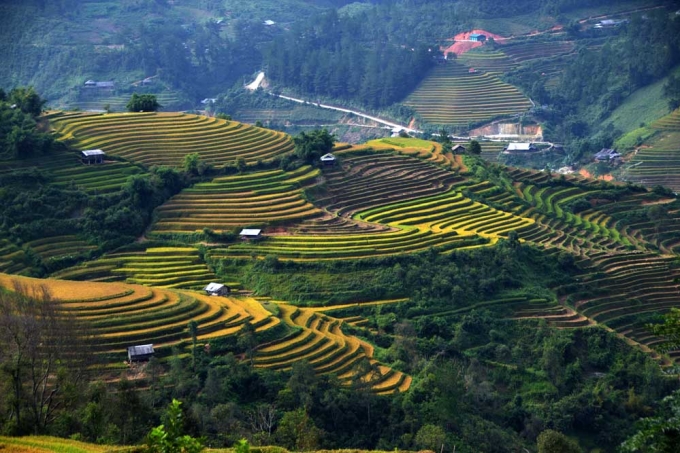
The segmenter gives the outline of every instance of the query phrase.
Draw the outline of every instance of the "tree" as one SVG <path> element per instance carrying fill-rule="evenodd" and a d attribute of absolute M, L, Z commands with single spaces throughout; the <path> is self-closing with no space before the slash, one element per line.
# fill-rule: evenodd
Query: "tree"
<path fill-rule="evenodd" d="M 257 345 L 257 339 L 255 333 L 255 329 L 253 325 L 247 320 L 242 326 L 238 334 L 238 338 L 237 343 L 238 347 L 244 350 L 246 358 L 252 363 L 254 355 L 255 348 Z"/>
<path fill-rule="evenodd" d="M 325 128 L 321 130 L 316 130 L 309 133 L 301 132 L 298 136 L 294 137 L 295 151 L 296 156 L 301 159 L 310 164 L 316 162 L 323 155 L 332 151 L 336 139 L 335 135 L 329 133 Z"/>
<path fill-rule="evenodd" d="M 435 451 L 440 451 L 443 447 L 444 442 L 446 438 L 446 432 L 439 426 L 430 424 L 426 424 L 421 427 L 416 434 L 415 439 L 415 443 L 418 448 Z"/>
<path fill-rule="evenodd" d="M 482 151 L 482 149 L 480 143 L 476 140 L 472 140 L 469 145 L 469 146 L 468 150 L 470 154 L 476 155 L 480 155 Z"/>
<path fill-rule="evenodd" d="M 33 87 L 24 88 L 23 86 L 19 88 L 16 88 L 10 91 L 9 96 L 9 103 L 14 104 L 23 112 L 37 118 L 42 112 L 43 107 L 46 103 L 46 100 L 40 98 L 40 97 Z"/>
<path fill-rule="evenodd" d="M 87 365 L 83 339 L 87 333 L 81 325 L 58 309 L 58 305 L 45 286 L 29 287 L 16 282 L 12 292 L 0 292 L 0 376 L 5 375 L 11 391 L 6 396 L 11 410 L 9 417 L 17 434 L 31 431 L 36 434 L 45 432 L 63 407 L 67 404 L 66 395 L 68 390 L 85 383 Z"/>
<path fill-rule="evenodd" d="M 671 308 L 669 312 L 663 316 L 664 322 L 661 324 L 647 325 L 649 330 L 656 335 L 663 337 L 666 341 L 661 345 L 654 346 L 661 351 L 666 351 L 680 347 L 680 309 L 676 308 Z"/>
<path fill-rule="evenodd" d="M 184 170 L 188 173 L 194 175 L 199 175 L 199 170 L 201 166 L 201 161 L 199 153 L 191 153 L 186 155 L 185 155 L 183 163 Z"/>
<path fill-rule="evenodd" d="M 537 443 L 538 453 L 581 453 L 582 451 L 576 442 L 558 431 L 550 430 L 545 430 L 537 437 Z"/>
<path fill-rule="evenodd" d="M 158 102 L 156 96 L 151 94 L 141 94 L 133 93 L 132 97 L 126 106 L 129 112 L 154 112 L 162 107 Z"/>
<path fill-rule="evenodd" d="M 276 434 L 277 441 L 287 448 L 293 450 L 300 451 L 315 450 L 322 433 L 314 424 L 313 420 L 310 418 L 305 409 L 299 407 L 299 409 L 285 413 L 280 422 Z"/>
<path fill-rule="evenodd" d="M 658 417 L 644 418 L 638 422 L 640 428 L 638 432 L 624 442 L 621 446 L 621 451 L 625 453 L 646 452 L 673 453 L 677 452 L 680 444 L 680 391 L 676 391 L 672 394 L 664 398 L 661 413 Z"/>
<path fill-rule="evenodd" d="M 672 75 L 668 79 L 667 83 L 663 86 L 663 94 L 668 100 L 668 105 L 671 110 L 674 110 L 680 107 L 680 77 Z"/>
<path fill-rule="evenodd" d="M 203 450 L 203 445 L 201 441 L 183 433 L 183 416 L 180 401 L 173 399 L 164 417 L 166 423 L 152 429 L 147 438 L 147 445 L 149 453 L 197 453 Z"/>
<path fill-rule="evenodd" d="M 195 320 L 191 320 L 188 324 L 188 329 L 192 339 L 192 367 L 195 371 L 196 367 L 196 356 L 197 342 L 198 328 L 198 324 Z"/>

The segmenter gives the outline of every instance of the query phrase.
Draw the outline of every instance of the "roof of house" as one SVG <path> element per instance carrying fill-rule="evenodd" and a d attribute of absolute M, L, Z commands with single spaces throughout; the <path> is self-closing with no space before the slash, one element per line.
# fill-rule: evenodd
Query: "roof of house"
<path fill-rule="evenodd" d="M 204 291 L 211 292 L 216 292 L 220 290 L 226 286 L 223 284 L 212 282 L 205 286 Z"/>
<path fill-rule="evenodd" d="M 462 144 L 458 144 L 452 147 L 452 151 L 455 151 L 460 149 L 465 150 L 466 148 Z"/>
<path fill-rule="evenodd" d="M 326 154 L 319 159 L 323 162 L 328 161 L 334 161 L 336 158 L 332 153 L 328 153 Z"/>
<path fill-rule="evenodd" d="M 153 354 L 154 353 L 153 344 L 149 344 L 145 345 L 140 345 L 128 347 L 128 352 L 130 356 L 137 356 L 142 355 Z"/>
<path fill-rule="evenodd" d="M 93 150 L 87 150 L 81 151 L 81 154 L 84 156 L 90 157 L 91 156 L 104 156 L 105 154 L 105 152 L 100 149 L 95 149 Z"/>
<path fill-rule="evenodd" d="M 277 22 L 275 22 L 271 20 L 266 20 L 262 23 L 264 23 L 264 25 L 270 26 L 275 24 Z"/>
<path fill-rule="evenodd" d="M 506 149 L 509 151 L 528 151 L 534 148 L 533 144 L 531 143 L 509 143 Z"/>
<path fill-rule="evenodd" d="M 471 39 L 476 38 L 478 39 L 482 37 L 485 38 L 486 38 L 486 35 L 477 33 L 473 33 L 469 35 L 470 40 Z"/>
<path fill-rule="evenodd" d="M 104 81 L 102 82 L 96 82 L 96 86 L 98 87 L 105 88 L 113 88 L 115 85 L 116 84 L 112 81 Z"/>
<path fill-rule="evenodd" d="M 262 230 L 260 229 L 242 229 L 240 233 L 238 233 L 242 236 L 259 236 Z"/>

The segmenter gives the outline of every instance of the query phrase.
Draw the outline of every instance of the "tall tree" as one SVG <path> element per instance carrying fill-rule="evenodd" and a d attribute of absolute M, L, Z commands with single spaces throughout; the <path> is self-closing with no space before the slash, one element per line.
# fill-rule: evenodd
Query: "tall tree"
<path fill-rule="evenodd" d="M 58 305 L 45 286 L 31 287 L 16 282 L 12 292 L 0 292 L 0 373 L 10 382 L 11 392 L 8 396 L 11 406 L 11 413 L 8 418 L 14 420 L 17 433 L 33 432 L 37 434 L 45 432 L 65 403 L 65 391 L 68 387 L 84 383 L 86 375 L 86 353 L 84 346 L 85 330 L 69 316 L 60 310 Z"/>

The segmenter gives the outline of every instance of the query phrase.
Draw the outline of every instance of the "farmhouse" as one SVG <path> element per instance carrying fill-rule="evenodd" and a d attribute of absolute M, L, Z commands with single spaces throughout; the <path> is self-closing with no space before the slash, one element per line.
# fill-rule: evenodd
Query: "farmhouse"
<path fill-rule="evenodd" d="M 332 153 L 328 153 L 323 156 L 320 159 L 323 165 L 327 166 L 331 166 L 335 165 L 336 159 L 336 158 Z"/>
<path fill-rule="evenodd" d="M 224 296 L 230 293 L 231 289 L 227 286 L 223 284 L 211 282 L 206 287 L 205 285 L 204 290 L 208 295 L 215 296 Z"/>
<path fill-rule="evenodd" d="M 469 35 L 469 40 L 475 42 L 485 42 L 487 38 L 484 34 L 473 33 Z"/>
<path fill-rule="evenodd" d="M 616 150 L 612 149 L 603 148 L 600 152 L 596 153 L 594 157 L 596 161 L 610 161 L 619 158 L 621 155 Z"/>
<path fill-rule="evenodd" d="M 464 146 L 460 144 L 453 146 L 451 150 L 453 154 L 463 154 L 467 151 L 466 150 L 465 146 Z"/>
<path fill-rule="evenodd" d="M 80 156 L 81 160 L 83 164 L 100 164 L 104 163 L 105 152 L 100 149 L 96 149 L 92 150 L 87 150 L 81 151 Z"/>
<path fill-rule="evenodd" d="M 129 362 L 149 360 L 154 354 L 153 344 L 148 344 L 146 345 L 141 345 L 128 347 L 128 360 Z"/>
<path fill-rule="evenodd" d="M 261 234 L 262 229 L 242 229 L 240 233 L 239 234 L 241 239 L 244 240 L 258 240 L 264 237 Z"/>
<path fill-rule="evenodd" d="M 508 153 L 513 152 L 529 152 L 536 151 L 536 146 L 531 143 L 509 143 L 507 147 L 504 148 L 504 152 Z"/>

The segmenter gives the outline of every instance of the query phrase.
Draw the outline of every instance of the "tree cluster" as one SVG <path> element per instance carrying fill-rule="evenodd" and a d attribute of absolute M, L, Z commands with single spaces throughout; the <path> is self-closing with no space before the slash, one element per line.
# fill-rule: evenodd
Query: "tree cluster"
<path fill-rule="evenodd" d="M 309 164 L 317 164 L 320 157 L 332 151 L 336 139 L 334 135 L 329 133 L 325 128 L 321 130 L 315 130 L 308 133 L 302 132 L 293 139 L 295 146 L 295 155 L 300 159 Z"/>
<path fill-rule="evenodd" d="M 33 88 L 25 88 L 21 87 L 14 89 L 7 93 L 0 89 L 0 159 L 9 159 L 29 157 L 35 155 L 48 153 L 54 150 L 59 146 L 50 135 L 38 130 L 37 125 L 37 119 L 40 114 L 46 101 L 39 96 Z"/>

